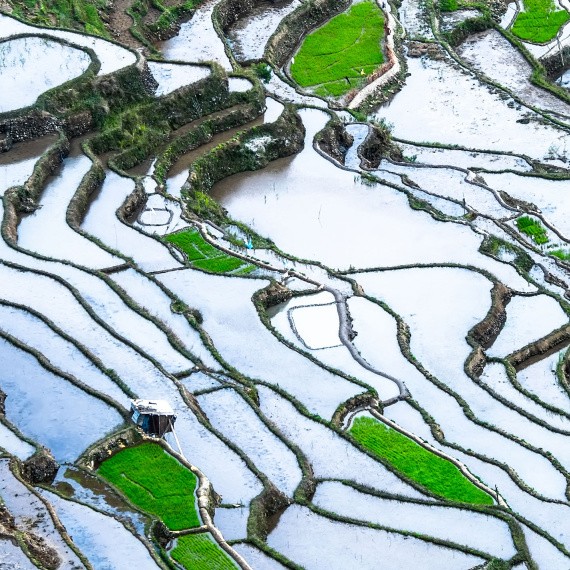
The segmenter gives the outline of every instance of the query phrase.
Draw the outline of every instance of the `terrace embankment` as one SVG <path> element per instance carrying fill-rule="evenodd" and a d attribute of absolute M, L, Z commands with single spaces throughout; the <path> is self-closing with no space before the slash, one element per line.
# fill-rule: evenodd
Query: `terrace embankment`
<path fill-rule="evenodd" d="M 38 563 L 40 566 L 49 570 L 56 570 L 61 564 L 61 560 L 56 550 L 48 545 L 42 538 L 28 531 L 22 529 L 17 526 L 14 518 L 4 504 L 0 504 L 0 536 L 21 544 L 23 545 L 29 554 L 31 559 Z"/>
<path fill-rule="evenodd" d="M 266 166 L 271 161 L 298 153 L 303 148 L 305 131 L 304 124 L 294 108 L 287 106 L 277 121 L 257 126 L 213 149 L 204 156 L 195 161 L 190 171 L 190 175 L 185 189 L 187 193 L 186 202 L 187 207 L 198 215 L 212 218 L 216 221 L 220 221 L 224 215 L 219 205 L 207 195 L 216 182 L 239 172 L 258 170 Z"/>
<path fill-rule="evenodd" d="M 199 148 L 213 139 L 214 135 L 221 133 L 234 128 L 244 126 L 259 116 L 262 110 L 262 101 L 257 99 L 249 103 L 227 108 L 218 114 L 206 117 L 188 128 L 184 127 L 185 132 L 178 136 L 174 133 L 173 141 L 165 147 L 158 157 L 154 169 L 154 176 L 160 183 L 164 184 L 170 170 L 181 156 Z"/>
<path fill-rule="evenodd" d="M 45 135 L 57 132 L 61 127 L 61 121 L 49 113 L 35 109 L 25 115 L 17 117 L 11 117 L 6 119 L 0 120 L 0 134 L 3 135 L 6 142 L 2 150 L 8 151 L 13 143 L 35 139 Z"/>
<path fill-rule="evenodd" d="M 391 134 L 388 128 L 383 125 L 376 125 L 372 124 L 368 135 L 358 150 L 362 166 L 367 169 L 374 169 L 378 168 L 380 163 L 383 158 L 389 158 L 397 162 L 403 162 L 403 155 L 401 150 L 392 140 Z"/>
<path fill-rule="evenodd" d="M 351 134 L 347 132 L 343 124 L 337 120 L 333 119 L 315 136 L 315 143 L 320 150 L 341 164 L 345 163 L 346 154 L 348 150 L 354 142 L 354 138 Z"/>
<path fill-rule="evenodd" d="M 233 24 L 248 13 L 252 11 L 257 4 L 256 0 L 223 0 L 217 4 L 213 12 L 213 18 L 218 24 L 223 32 L 226 33 Z"/>
<path fill-rule="evenodd" d="M 58 140 L 41 156 L 34 167 L 33 173 L 23 186 L 12 187 L 5 192 L 4 199 L 5 212 L 2 222 L 2 234 L 5 239 L 13 243 L 17 242 L 17 229 L 23 213 L 34 211 L 37 207 L 37 202 L 49 177 L 57 170 L 69 152 L 69 140 L 61 132 Z"/>
<path fill-rule="evenodd" d="M 510 354 L 507 359 L 514 368 L 519 371 L 536 362 L 560 350 L 570 344 L 570 325 L 565 325 L 536 341 Z"/>
<path fill-rule="evenodd" d="M 59 468 L 59 465 L 49 450 L 42 448 L 22 464 L 21 475 L 25 480 L 34 485 L 42 483 L 45 484 L 51 484 L 55 477 Z"/>
<path fill-rule="evenodd" d="M 492 305 L 484 319 L 472 328 L 468 336 L 477 344 L 485 349 L 489 348 L 495 341 L 502 329 L 506 321 L 507 316 L 506 311 L 506 306 L 509 302 L 512 296 L 512 291 L 501 283 L 496 283 L 491 293 L 492 301 Z"/>
<path fill-rule="evenodd" d="M 558 53 L 541 59 L 540 62 L 546 70 L 548 76 L 551 80 L 557 78 L 570 68 L 570 46 L 564 46 Z"/>

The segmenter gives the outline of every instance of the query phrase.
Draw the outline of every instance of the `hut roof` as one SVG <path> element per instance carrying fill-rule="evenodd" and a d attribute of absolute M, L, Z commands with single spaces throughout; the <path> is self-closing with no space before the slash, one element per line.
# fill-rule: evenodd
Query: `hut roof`
<path fill-rule="evenodd" d="M 174 412 L 167 400 L 148 400 L 138 399 L 136 400 L 131 400 L 131 408 L 133 411 L 137 411 L 141 414 L 163 415 L 168 416 L 173 416 Z"/>

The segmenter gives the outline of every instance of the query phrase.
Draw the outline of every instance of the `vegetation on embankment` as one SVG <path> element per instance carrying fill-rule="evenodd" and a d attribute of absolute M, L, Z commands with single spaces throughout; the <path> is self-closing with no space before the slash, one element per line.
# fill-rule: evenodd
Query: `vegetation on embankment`
<path fill-rule="evenodd" d="M 255 266 L 244 262 L 239 258 L 231 256 L 217 249 L 206 241 L 203 238 L 198 230 L 191 228 L 167 235 L 164 239 L 173 244 L 183 251 L 188 259 L 194 267 L 214 273 L 222 273 L 245 274 L 255 270 Z"/>
<path fill-rule="evenodd" d="M 100 36 L 109 39 L 116 39 L 123 44 L 133 47 L 144 46 L 154 53 L 159 53 L 154 46 L 154 42 L 170 37 L 178 30 L 180 22 L 186 17 L 200 4 L 202 0 L 171 0 L 164 2 L 157 0 L 131 0 L 125 4 L 116 3 L 111 0 L 43 0 L 39 2 L 35 0 L 4 0 L 8 7 L 6 11 L 23 20 L 33 24 L 51 27 L 65 28 Z M 130 23 L 127 28 L 125 22 Z"/>
<path fill-rule="evenodd" d="M 389 462 L 393 467 L 438 496 L 455 501 L 476 504 L 493 504 L 493 500 L 490 496 L 467 479 L 453 463 L 433 453 L 397 431 L 386 426 L 373 418 L 365 417 L 359 417 L 354 420 L 349 432 L 352 437 L 375 455 Z"/>
<path fill-rule="evenodd" d="M 304 41 L 291 66 L 291 75 L 298 84 L 304 87 L 314 87 L 317 94 L 325 96 L 340 96 L 347 92 L 360 82 L 362 78 L 372 73 L 384 60 L 381 47 L 384 30 L 384 15 L 376 4 L 370 1 L 364 1 L 355 5 L 347 12 L 334 17 L 326 24 L 309 35 Z"/>
<path fill-rule="evenodd" d="M 143 443 L 135 447 L 125 449 L 103 462 L 99 468 L 98 473 L 122 491 L 134 505 L 144 511 L 160 518 L 170 530 L 178 530 L 195 527 L 200 525 L 194 492 L 197 484 L 196 476 L 163 450 L 161 446 L 151 443 Z"/>
<path fill-rule="evenodd" d="M 12 10 L 12 14 L 35 24 L 75 29 L 106 37 L 110 36 L 100 13 L 108 9 L 111 2 L 107 0 L 93 0 L 89 2 L 78 0 L 43 0 L 39 3 L 35 0 L 6 0 Z"/>
<path fill-rule="evenodd" d="M 566 10 L 557 10 L 553 0 L 523 0 L 524 7 L 524 11 L 519 12 L 512 26 L 511 30 L 513 34 L 522 39 L 534 43 L 545 43 L 550 41 L 555 38 L 563 25 L 570 20 L 570 13 Z"/>
<path fill-rule="evenodd" d="M 236 127 L 243 126 L 257 118 L 262 112 L 263 108 L 264 94 L 261 87 L 251 95 L 251 102 L 234 107 L 229 108 L 217 116 L 208 117 L 183 134 L 174 137 L 172 141 L 158 154 L 154 168 L 154 177 L 160 183 L 165 184 L 168 173 L 179 157 L 209 142 L 214 135 Z M 236 94 L 231 92 L 229 103 Z M 255 97 L 257 92 L 260 97 Z"/>
<path fill-rule="evenodd" d="M 210 76 L 161 98 L 146 98 L 104 118 L 101 133 L 92 139 L 91 147 L 96 154 L 112 151 L 120 151 L 109 163 L 111 167 L 120 170 L 128 170 L 144 160 L 170 141 L 175 130 L 196 120 L 231 106 L 243 104 L 252 106 L 254 112 L 262 113 L 264 101 L 262 88 L 253 88 L 245 92 L 229 92 L 225 74 L 220 67 L 212 63 Z"/>
<path fill-rule="evenodd" d="M 256 126 L 217 146 L 194 162 L 191 169 L 189 180 L 190 186 L 187 190 L 183 187 L 182 193 L 186 207 L 200 217 L 222 223 L 226 222 L 226 216 L 221 207 L 208 193 L 216 182 L 236 173 L 261 169 L 271 161 L 297 153 L 303 146 L 305 129 L 301 119 L 293 107 L 287 106 L 276 122 Z"/>

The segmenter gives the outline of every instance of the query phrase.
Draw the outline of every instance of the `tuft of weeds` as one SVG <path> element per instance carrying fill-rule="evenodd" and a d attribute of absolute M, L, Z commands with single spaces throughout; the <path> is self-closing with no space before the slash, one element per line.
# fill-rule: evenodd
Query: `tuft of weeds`
<path fill-rule="evenodd" d="M 516 221 L 517 228 L 522 233 L 530 237 L 538 245 L 548 244 L 549 240 L 546 230 L 540 221 L 534 219 L 528 216 L 521 216 Z"/>

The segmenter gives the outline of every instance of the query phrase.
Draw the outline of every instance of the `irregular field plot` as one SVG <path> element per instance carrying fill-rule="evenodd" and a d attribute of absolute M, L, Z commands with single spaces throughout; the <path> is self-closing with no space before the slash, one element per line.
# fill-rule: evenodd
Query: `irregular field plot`
<path fill-rule="evenodd" d="M 215 427 L 244 451 L 262 472 L 266 474 L 278 489 L 289 496 L 293 496 L 295 489 L 300 482 L 302 475 L 295 457 L 282 441 L 275 437 L 260 420 L 251 407 L 234 390 L 224 389 L 216 392 L 199 396 L 198 400 L 203 410 Z"/>
<path fill-rule="evenodd" d="M 88 558 L 94 568 L 121 568 L 125 560 L 129 560 L 131 567 L 147 570 L 151 570 L 159 568 L 144 545 L 116 519 L 97 511 L 82 504 L 66 500 L 52 493 L 44 491 L 43 496 L 53 505 L 60 520 L 71 535 L 74 542 Z"/>
<path fill-rule="evenodd" d="M 476 568 L 483 560 L 475 556 L 428 542 L 412 536 L 405 536 L 397 533 L 334 521 L 314 513 L 307 508 L 297 505 L 291 505 L 280 518 L 278 524 L 268 537 L 268 544 L 279 551 L 306 570 L 336 570 L 386 568 L 393 570 L 408 570 L 412 568 L 419 570 L 464 570 Z"/>
<path fill-rule="evenodd" d="M 317 86 L 316 92 L 321 95 L 341 96 L 353 87 L 345 78 L 361 78 L 361 70 L 367 75 L 383 62 L 381 43 L 383 36 L 384 17 L 381 11 L 374 3 L 366 1 L 354 5 L 348 12 L 338 15 L 306 38 L 295 58 L 291 68 L 291 73 L 295 81 L 304 87 Z"/>
<path fill-rule="evenodd" d="M 44 368 L 35 356 L 11 344 L 4 339 L 0 339 L 0 362 L 4 364 L 1 376 L 3 392 L 7 395 L 5 406 L 5 418 L 11 422 L 26 436 L 49 448 L 57 461 L 74 461 L 84 449 L 112 430 L 122 423 L 122 419 L 116 410 L 72 384 L 60 376 Z"/>
<path fill-rule="evenodd" d="M 350 429 L 350 434 L 360 443 L 376 455 L 387 460 L 397 469 L 415 481 L 442 497 L 458 501 L 477 504 L 493 504 L 491 497 L 474 485 L 463 476 L 457 467 L 448 461 L 428 451 L 418 444 L 396 431 L 369 417 L 357 417 Z"/>
<path fill-rule="evenodd" d="M 228 255 L 218 250 L 203 239 L 198 230 L 192 229 L 168 235 L 164 238 L 175 245 L 185 253 L 194 267 L 215 273 L 237 272 L 241 274 L 250 272 L 256 268 L 254 266 L 246 264 L 241 260 Z"/>
<path fill-rule="evenodd" d="M 146 443 L 135 447 L 124 450 L 104 462 L 99 469 L 99 474 L 120 489 L 138 507 L 147 512 L 158 516 L 172 531 L 198 526 L 200 521 L 196 510 L 194 492 L 197 484 L 196 477 L 188 470 L 156 444 Z"/>
<path fill-rule="evenodd" d="M 0 43 L 0 84 L 11 87 L 2 90 L 2 98 L 0 102 L 0 114 L 33 104 L 39 95 L 48 90 L 74 78 L 85 72 L 91 62 L 91 58 L 87 53 L 80 50 L 49 39 L 32 37 L 14 39 Z"/>
<path fill-rule="evenodd" d="M 326 481 L 319 484 L 313 499 L 314 504 L 332 513 L 355 520 L 367 521 L 390 528 L 403 530 L 434 537 L 474 548 L 500 558 L 511 558 L 516 552 L 508 525 L 499 519 L 483 514 L 461 508 L 445 507 L 439 505 L 421 504 L 377 497 L 367 494 L 336 481 Z M 477 533 L 473 533 L 473 528 L 478 528 Z"/>
<path fill-rule="evenodd" d="M 544 43 L 549 41 L 556 37 L 560 29 L 570 18 L 570 14 L 565 10 L 556 10 L 554 0 L 524 0 L 524 7 L 525 11 L 519 13 L 513 25 L 511 30 L 514 34 L 522 39 L 535 43 Z"/>
<path fill-rule="evenodd" d="M 507 319 L 503 328 L 497 339 L 487 353 L 492 356 L 503 357 L 518 349 L 547 335 L 552 331 L 568 323 L 568 317 L 555 299 L 546 295 L 539 295 L 531 297 L 514 296 L 506 307 Z"/>
<path fill-rule="evenodd" d="M 338 333 L 339 327 L 339 319 L 335 302 L 331 304 L 311 306 L 309 305 L 296 307 L 290 311 L 290 317 L 297 333 L 307 347 L 314 350 L 339 345 L 340 341 Z"/>

